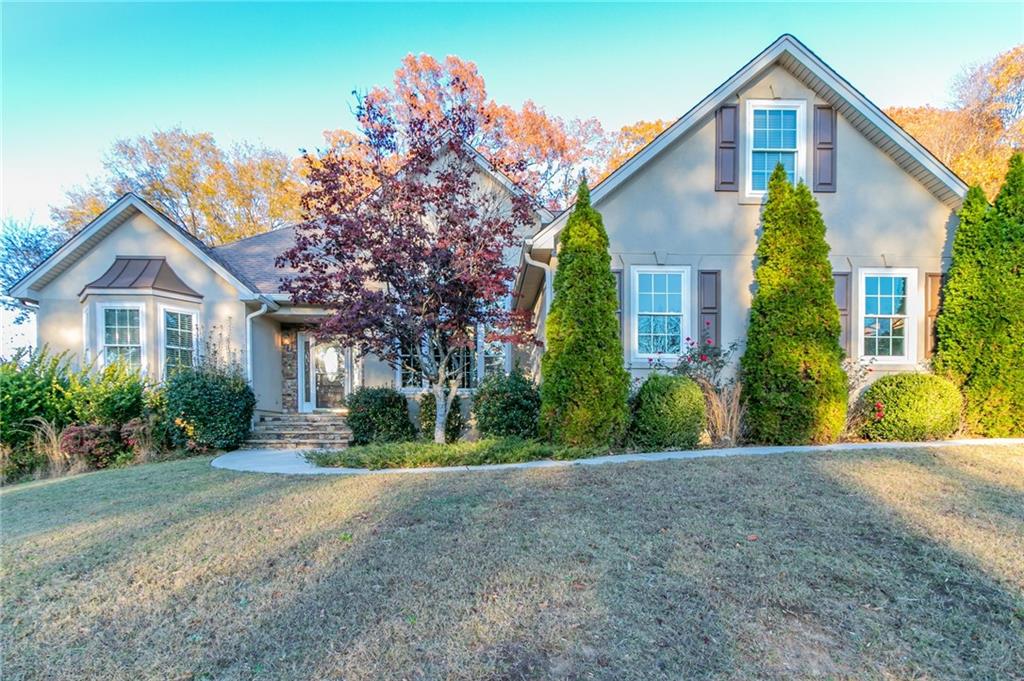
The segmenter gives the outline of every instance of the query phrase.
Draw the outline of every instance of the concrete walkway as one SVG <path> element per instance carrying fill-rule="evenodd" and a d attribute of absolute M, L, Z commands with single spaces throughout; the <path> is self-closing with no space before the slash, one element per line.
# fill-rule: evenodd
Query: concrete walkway
<path fill-rule="evenodd" d="M 318 467 L 306 461 L 299 450 L 240 450 L 222 455 L 214 459 L 211 465 L 216 468 L 237 471 L 297 475 L 349 475 L 468 472 L 595 465 L 735 456 L 763 456 L 790 453 L 810 453 L 835 451 L 888 450 L 915 448 L 933 448 L 955 446 L 988 446 L 1011 445 L 1024 446 L 1024 438 L 1011 439 L 969 439 L 912 443 L 848 443 L 818 446 L 770 446 L 612 455 L 566 461 L 543 460 L 523 463 L 498 464 L 467 467 L 463 466 L 369 470 L 356 468 Z"/>

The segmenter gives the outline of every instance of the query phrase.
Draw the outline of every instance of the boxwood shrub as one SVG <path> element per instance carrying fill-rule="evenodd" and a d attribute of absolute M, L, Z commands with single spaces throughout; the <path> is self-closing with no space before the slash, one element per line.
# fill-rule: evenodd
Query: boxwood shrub
<path fill-rule="evenodd" d="M 509 374 L 495 374 L 485 379 L 474 396 L 473 411 L 480 434 L 485 437 L 519 437 L 527 439 L 537 437 L 541 398 L 537 385 L 520 372 L 516 371 Z"/>
<path fill-rule="evenodd" d="M 704 396 L 700 388 L 693 380 L 686 377 L 654 373 L 646 380 L 632 399 L 632 418 L 630 434 L 632 444 L 638 448 L 648 450 L 675 449 L 691 449 L 697 446 L 706 421 Z"/>
<path fill-rule="evenodd" d="M 432 392 L 424 392 L 419 399 L 419 420 L 421 437 L 432 440 L 434 436 L 436 413 L 436 399 Z M 462 414 L 461 398 L 456 394 L 446 418 L 445 431 L 446 442 L 451 443 L 459 440 L 465 428 L 465 420 Z"/>
<path fill-rule="evenodd" d="M 955 383 L 945 378 L 931 374 L 906 373 L 883 376 L 867 389 L 861 399 L 862 436 L 871 440 L 898 441 L 918 441 L 948 438 L 958 430 L 963 409 L 963 399 Z"/>
<path fill-rule="evenodd" d="M 237 448 L 248 436 L 256 400 L 252 390 L 243 376 L 236 371 L 204 367 L 178 369 L 166 380 L 164 395 L 167 422 L 175 444 L 194 450 L 221 449 L 229 450 Z"/>
<path fill-rule="evenodd" d="M 415 431 L 410 418 L 406 397 L 396 390 L 389 388 L 364 388 L 356 389 L 345 401 L 349 411 L 346 420 L 352 432 L 352 444 L 359 445 L 374 443 L 409 440 L 415 438 Z"/>

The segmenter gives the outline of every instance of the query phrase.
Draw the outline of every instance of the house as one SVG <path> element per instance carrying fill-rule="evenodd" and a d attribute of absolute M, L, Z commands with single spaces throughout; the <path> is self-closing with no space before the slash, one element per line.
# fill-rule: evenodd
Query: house
<path fill-rule="evenodd" d="M 591 203 L 602 213 L 618 285 L 624 362 L 635 376 L 646 375 L 653 360 L 671 364 L 689 338 L 725 345 L 744 340 L 754 284 L 754 257 L 768 176 L 782 162 L 793 181 L 802 180 L 811 188 L 824 218 L 842 329 L 841 343 L 849 357 L 872 360 L 878 372 L 912 370 L 931 356 L 942 274 L 948 269 L 957 211 L 968 187 L 867 98 L 794 37 L 782 35 L 591 191 Z M 533 311 L 541 340 L 558 258 L 559 235 L 568 217 L 568 210 L 526 241 L 517 285 L 519 306 Z M 539 352 L 528 358 L 536 371 Z"/>
<path fill-rule="evenodd" d="M 422 377 L 396 370 L 373 356 L 360 357 L 349 348 L 316 341 L 309 327 L 327 312 L 322 308 L 294 303 L 282 289 L 282 278 L 294 272 L 275 266 L 275 259 L 295 244 L 295 227 L 290 226 L 217 247 L 209 247 L 135 193 L 120 198 L 11 288 L 11 296 L 37 307 L 37 343 L 55 352 L 67 352 L 76 367 L 123 359 L 154 380 L 162 380 L 175 365 L 191 364 L 200 353 L 241 364 L 253 388 L 258 419 L 298 435 L 287 443 L 314 446 L 328 442 L 311 436 L 328 417 L 343 406 L 344 397 L 358 386 L 391 386 L 414 398 L 426 388 Z M 510 370 L 513 352 L 505 344 L 485 343 L 481 332 L 473 358 L 474 368 L 463 382 L 463 390 L 469 394 L 487 372 Z M 523 192 L 477 152 L 471 151 L 481 200 L 502 199 L 502 193 Z M 535 207 L 534 222 L 524 231 L 532 234 L 554 217 L 545 208 Z M 518 248 L 507 255 L 512 265 L 519 256 Z M 318 411 L 315 419 L 301 417 Z"/>
<path fill-rule="evenodd" d="M 907 370 L 929 357 L 941 275 L 947 269 L 957 209 L 967 190 L 963 182 L 803 44 L 784 34 L 591 191 L 593 204 L 603 213 L 619 288 L 624 361 L 636 376 L 648 372 L 651 359 L 669 360 L 703 328 L 717 344 L 744 339 L 751 296 L 759 217 L 768 175 L 778 162 L 813 189 L 826 222 L 845 348 L 850 357 L 873 358 L 881 369 Z M 139 197 L 129 194 L 117 201 L 13 287 L 10 295 L 38 306 L 38 341 L 56 351 L 68 351 L 79 363 L 124 358 L 157 379 L 177 364 L 191 362 L 204 345 L 243 362 L 262 416 L 333 410 L 355 386 L 394 386 L 413 396 L 424 389 L 419 377 L 398 372 L 373 357 L 357 358 L 350 348 L 318 343 L 307 330 L 325 310 L 294 303 L 280 286 L 288 271 L 274 267 L 275 259 L 294 243 L 294 228 L 284 228 L 215 248 L 205 245 Z M 569 211 L 555 217 L 539 207 L 522 249 L 513 300 L 533 313 L 541 341 L 558 257 L 558 241 Z M 482 336 L 475 353 L 475 370 L 462 387 L 469 392 L 486 372 L 511 368 L 512 348 L 484 344 Z M 494 191 L 521 191 L 476 153 L 481 178 Z M 539 351 L 520 349 L 520 362 L 537 371 Z"/>

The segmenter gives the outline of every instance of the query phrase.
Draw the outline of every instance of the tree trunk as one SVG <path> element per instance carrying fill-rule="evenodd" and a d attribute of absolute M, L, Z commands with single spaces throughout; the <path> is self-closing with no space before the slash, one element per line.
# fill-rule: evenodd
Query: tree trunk
<path fill-rule="evenodd" d="M 446 436 L 445 429 L 449 406 L 443 383 L 438 383 L 433 386 L 433 392 L 435 399 L 436 410 L 435 414 L 434 443 L 443 444 L 446 442 Z"/>

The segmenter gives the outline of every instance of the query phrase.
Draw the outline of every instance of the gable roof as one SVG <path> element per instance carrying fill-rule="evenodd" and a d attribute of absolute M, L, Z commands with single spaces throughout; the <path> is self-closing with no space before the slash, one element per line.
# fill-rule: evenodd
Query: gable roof
<path fill-rule="evenodd" d="M 957 208 L 966 194 L 967 186 L 962 180 L 879 108 L 794 36 L 785 33 L 770 45 L 591 190 L 591 202 L 596 204 L 692 128 L 706 120 L 723 104 L 772 66 L 779 64 L 831 105 L 854 127 L 947 205 Z M 571 205 L 533 238 L 533 248 L 552 249 L 557 236 L 571 211 Z"/>
<path fill-rule="evenodd" d="M 118 227 L 140 213 L 145 215 L 237 289 L 242 300 L 262 299 L 256 286 L 242 273 L 238 271 L 211 248 L 136 194 L 128 193 L 120 198 L 84 227 L 70 237 L 54 252 L 12 286 L 9 293 L 12 297 L 22 300 L 35 301 L 35 293 L 70 267 Z"/>
<path fill-rule="evenodd" d="M 296 225 L 283 227 L 215 247 L 214 252 L 238 271 L 245 273 L 256 288 L 263 294 L 282 296 L 281 279 L 299 272 L 295 268 L 274 266 L 277 258 L 295 245 Z M 540 218 L 542 226 L 551 222 L 555 216 L 540 204 L 521 187 L 499 170 L 482 154 L 464 141 L 463 146 L 473 161 L 481 170 L 509 192 L 529 198 L 536 213 Z M 436 143 L 441 144 L 451 136 L 446 132 Z"/>
<path fill-rule="evenodd" d="M 164 257 L 117 256 L 114 262 L 103 275 L 83 287 L 80 295 L 87 290 L 152 289 L 201 299 L 203 296 L 187 285 L 173 270 Z"/>

